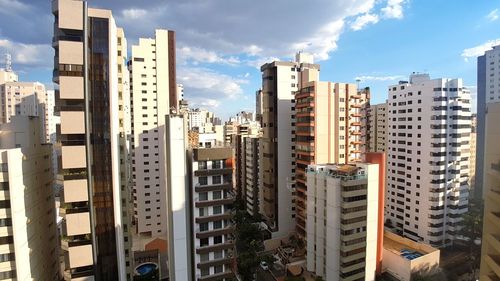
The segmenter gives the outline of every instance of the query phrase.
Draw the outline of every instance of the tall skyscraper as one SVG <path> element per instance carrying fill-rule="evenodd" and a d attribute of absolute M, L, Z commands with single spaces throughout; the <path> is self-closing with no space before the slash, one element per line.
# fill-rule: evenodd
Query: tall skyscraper
<path fill-rule="evenodd" d="M 500 253 L 500 146 L 497 144 L 500 137 L 500 127 L 497 125 L 500 120 L 500 102 L 494 102 L 492 103 L 487 103 L 487 112 L 485 115 L 485 130 L 486 134 L 485 139 L 484 180 L 484 191 L 485 195 L 484 200 L 484 215 L 481 259 L 480 280 L 500 280 L 500 259 L 498 258 Z"/>
<path fill-rule="evenodd" d="M 369 92 L 358 92 L 355 84 L 351 84 L 316 81 L 304 83 L 295 96 L 296 127 L 295 140 L 296 165 L 295 169 L 296 177 L 296 204 L 297 233 L 305 238 L 306 230 L 306 207 L 307 197 L 306 174 L 307 166 L 311 164 L 330 163 L 336 163 L 343 164 L 363 161 L 366 150 L 366 127 L 366 119 L 361 118 L 366 115 L 367 106 L 369 102 Z"/>
<path fill-rule="evenodd" d="M 500 101 L 500 86 L 498 82 L 500 78 L 500 44 L 487 51 L 483 56 L 479 56 L 477 62 L 477 118 L 476 159 L 485 159 L 485 140 L 484 138 L 486 134 L 485 129 L 487 103 Z M 474 198 L 482 198 L 486 194 L 483 193 L 484 179 L 481 175 L 483 175 L 486 168 L 483 161 L 476 161 L 476 166 L 475 173 L 479 176 L 475 178 Z"/>
<path fill-rule="evenodd" d="M 307 270 L 313 272 L 318 276 L 322 276 L 326 280 L 374 280 L 377 270 L 382 248 L 377 246 L 383 233 L 379 233 L 379 221 L 383 219 L 379 212 L 379 196 L 383 196 L 383 186 L 379 186 L 379 176 L 383 176 L 384 172 L 379 175 L 379 164 L 356 163 L 351 165 L 345 164 L 309 165 L 307 172 Z"/>
<path fill-rule="evenodd" d="M 134 218 L 137 233 L 141 236 L 147 238 L 166 235 L 167 231 L 166 218 L 166 201 L 160 198 L 166 198 L 165 151 L 165 115 L 178 108 L 177 93 L 177 85 L 175 81 L 175 32 L 167 30 L 156 30 L 154 39 L 140 38 L 138 45 L 132 45 L 132 56 L 129 67 L 131 80 L 132 91 L 132 164 L 134 204 Z"/>
<path fill-rule="evenodd" d="M 319 79 L 319 65 L 314 63 L 311 55 L 304 53 L 298 53 L 294 62 L 286 62 L 276 61 L 262 65 L 261 69 L 262 75 L 262 88 L 261 95 L 262 105 L 261 126 L 263 134 L 260 143 L 259 151 L 261 192 L 260 211 L 269 230 L 273 233 L 273 237 L 281 237 L 286 236 L 295 231 L 295 206 L 294 202 L 295 176 L 295 153 L 294 149 L 295 137 L 295 92 L 299 89 L 301 84 Z"/>
<path fill-rule="evenodd" d="M 432 79 L 426 74 L 412 74 L 408 83 L 404 81 L 389 87 L 388 108 L 388 117 L 387 172 L 386 224 L 402 235 L 417 241 L 422 241 L 438 247 L 450 244 L 458 234 L 462 215 L 467 211 L 469 188 L 468 182 L 469 172 L 471 117 L 470 92 L 465 88 L 461 79 Z"/>
<path fill-rule="evenodd" d="M 0 279 L 19 280 L 59 280 L 59 250 L 54 199 L 54 191 L 52 187 L 53 177 L 51 161 L 52 153 L 52 148 L 50 144 L 42 144 L 40 140 L 44 134 L 41 129 L 39 117 L 18 116 L 10 117 L 10 123 L 0 124 L 0 168 L 1 172 L 0 183 L 0 222 L 2 233 L 0 240 L 2 247 L 0 258 L 2 262 L 2 268 L 0 274 Z M 63 239 L 62 243 L 63 247 L 68 246 L 68 241 Z"/>
<path fill-rule="evenodd" d="M 386 151 L 386 143 L 388 142 L 387 127 L 387 120 L 388 116 L 387 109 L 387 103 L 380 103 L 382 104 L 371 105 L 368 111 L 367 116 L 369 121 L 368 136 L 367 135 L 368 143 L 368 151 L 373 152 L 382 152 Z"/>
<path fill-rule="evenodd" d="M 111 11 L 98 9 L 88 8 L 86 1 L 59 0 L 53 2 L 52 9 L 55 19 L 53 46 L 55 50 L 53 81 L 59 85 L 56 91 L 56 104 L 61 117 L 60 133 L 57 140 L 61 143 L 61 155 L 60 174 L 64 187 L 64 195 L 62 199 L 63 230 L 67 247 L 63 246 L 66 267 L 64 274 L 66 280 L 78 280 L 82 278 L 101 280 L 126 280 L 126 259 L 124 237 L 124 228 L 120 173 L 120 146 L 118 67 L 118 32 Z"/>

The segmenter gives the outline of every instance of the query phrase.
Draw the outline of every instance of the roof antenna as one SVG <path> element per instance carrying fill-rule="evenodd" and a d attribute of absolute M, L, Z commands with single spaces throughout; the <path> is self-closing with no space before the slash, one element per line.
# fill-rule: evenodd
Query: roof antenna
<path fill-rule="evenodd" d="M 11 54 L 7 53 L 6 53 L 4 57 L 5 57 L 5 70 L 8 72 L 12 72 L 12 59 Z"/>
<path fill-rule="evenodd" d="M 358 91 L 359 89 L 359 87 L 361 80 L 362 79 L 358 78 L 356 80 L 357 86 Z"/>

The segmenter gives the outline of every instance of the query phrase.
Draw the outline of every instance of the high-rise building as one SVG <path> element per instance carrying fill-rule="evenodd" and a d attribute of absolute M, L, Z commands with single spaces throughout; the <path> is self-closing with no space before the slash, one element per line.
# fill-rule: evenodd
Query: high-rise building
<path fill-rule="evenodd" d="M 426 74 L 412 74 L 409 82 L 404 81 L 389 87 L 388 108 L 387 179 L 386 208 L 386 225 L 404 236 L 416 241 L 421 241 L 439 247 L 447 245 L 454 240 L 459 229 L 462 215 L 467 211 L 469 191 L 468 179 L 469 171 L 471 116 L 470 92 L 465 88 L 461 79 L 432 79 Z"/>
<path fill-rule="evenodd" d="M 262 114 L 263 111 L 262 106 L 263 106 L 262 101 L 262 91 L 260 88 L 257 92 L 256 90 L 256 112 L 255 119 L 257 122 L 261 122 Z"/>
<path fill-rule="evenodd" d="M 487 103 L 487 112 L 485 115 L 485 147 L 484 170 L 484 217 L 481 259 L 480 280 L 500 280 L 500 261 L 499 257 L 500 253 L 500 146 L 497 144 L 500 137 L 500 127 L 497 125 L 500 120 L 500 102 Z"/>
<path fill-rule="evenodd" d="M 167 30 L 155 30 L 155 38 L 140 38 L 138 44 L 132 46 L 132 55 L 129 66 L 131 81 L 132 91 L 132 165 L 134 204 L 134 216 L 136 231 L 140 236 L 147 238 L 166 235 L 167 230 L 166 219 L 166 202 L 160 198 L 166 198 L 165 165 L 165 115 L 178 108 L 175 66 L 175 32 Z"/>
<path fill-rule="evenodd" d="M 500 45 L 494 47 L 490 50 L 486 51 L 484 55 L 478 57 L 477 64 L 477 116 L 476 159 L 485 159 L 485 140 L 484 138 L 486 134 L 485 129 L 486 111 L 487 103 L 500 101 L 500 86 L 498 82 L 500 78 Z M 475 178 L 474 198 L 483 198 L 485 194 L 482 190 L 484 185 L 483 180 L 485 179 L 479 175 L 483 175 L 486 168 L 483 161 L 476 161 L 475 173 L 479 176 Z"/>
<path fill-rule="evenodd" d="M 383 228 L 379 228 L 379 222 L 384 219 L 380 215 L 379 197 L 384 196 L 383 192 L 384 188 L 380 184 L 379 176 L 384 176 L 383 172 L 379 174 L 379 164 L 357 163 L 355 164 L 340 164 L 310 165 L 307 170 L 307 270 L 313 272 L 318 276 L 322 276 L 326 280 L 374 280 L 379 266 L 382 247 L 378 247 L 382 240 Z"/>
<path fill-rule="evenodd" d="M 476 198 L 475 195 L 475 191 L 476 171 L 475 173 L 476 167 L 476 151 L 477 145 L 476 147 L 477 133 L 477 114 L 473 113 L 471 117 L 471 126 L 470 147 L 469 170 L 469 178 L 470 196 L 474 198 L 475 199 L 479 199 L 482 197 Z"/>
<path fill-rule="evenodd" d="M 386 151 L 386 144 L 388 140 L 387 131 L 387 120 L 388 116 L 387 111 L 387 103 L 383 103 L 381 104 L 371 105 L 369 109 L 367 114 L 369 122 L 368 135 L 367 137 L 368 141 L 368 145 L 367 149 L 371 152 L 382 152 Z"/>
<path fill-rule="evenodd" d="M 367 106 L 369 102 L 369 92 L 357 92 L 355 84 L 338 83 L 318 81 L 303 83 L 300 90 L 296 92 L 295 97 L 296 126 L 295 141 L 296 165 L 295 169 L 296 179 L 296 204 L 297 233 L 305 238 L 306 226 L 306 207 L 307 197 L 306 174 L 307 166 L 311 164 L 330 163 L 336 163 L 343 164 L 363 161 L 366 150 L 366 125 L 366 119 L 361 118 L 366 115 Z"/>
<path fill-rule="evenodd" d="M 214 147 L 210 148 L 195 148 L 192 152 L 192 199 L 192 221 L 194 253 L 194 259 L 193 268 L 195 268 L 195 280 L 226 280 L 234 277 L 233 269 L 234 257 L 233 250 L 234 246 L 233 235 L 234 229 L 231 223 L 231 213 L 234 196 L 231 190 L 233 166 L 232 159 L 232 149 L 228 147 Z"/>
<path fill-rule="evenodd" d="M 60 0 L 52 2 L 52 9 L 55 19 L 53 46 L 55 50 L 53 81 L 59 85 L 56 89 L 56 104 L 61 118 L 61 122 L 58 140 L 61 144 L 60 176 L 63 183 L 64 195 L 61 204 L 61 213 L 64 217 L 63 224 L 65 267 L 64 276 L 66 280 L 126 280 L 126 261 L 121 183 L 120 178 L 120 145 L 118 67 L 118 31 L 111 11 L 107 10 L 88 8 L 85 1 Z"/>
<path fill-rule="evenodd" d="M 268 229 L 273 233 L 273 237 L 281 237 L 286 236 L 295 231 L 295 206 L 294 202 L 295 176 L 295 153 L 294 149 L 295 139 L 295 92 L 306 82 L 319 80 L 319 65 L 313 63 L 313 57 L 304 53 L 298 53 L 294 62 L 286 62 L 276 61 L 262 65 L 261 69 L 262 75 L 262 89 L 261 93 L 262 107 L 261 125 L 262 131 L 262 136 L 259 147 L 259 160 L 261 191 L 260 212 L 263 216 Z"/>
<path fill-rule="evenodd" d="M 39 117 L 18 116 L 10 116 L 10 122 L 0 125 L 0 167 L 1 172 L 0 185 L 0 223 L 2 227 L 2 237 L 0 238 L 2 246 L 0 257 L 3 265 L 0 274 L 0 279 L 19 280 L 59 280 L 59 250 L 54 199 L 54 191 L 52 187 L 53 177 L 51 161 L 52 153 L 52 148 L 50 144 L 42 144 L 40 140 L 43 135 Z M 70 241 L 63 239 L 62 243 L 63 247 Z"/>

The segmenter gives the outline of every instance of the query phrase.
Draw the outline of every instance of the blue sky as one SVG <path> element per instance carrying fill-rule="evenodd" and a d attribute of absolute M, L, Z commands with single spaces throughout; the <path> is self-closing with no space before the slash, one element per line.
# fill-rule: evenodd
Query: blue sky
<path fill-rule="evenodd" d="M 118 26 L 124 27 L 130 46 L 140 37 L 152 37 L 155 28 L 169 28 L 177 31 L 178 82 L 185 85 L 185 96 L 195 106 L 206 107 L 225 119 L 241 110 L 255 110 L 255 92 L 261 85 L 259 65 L 275 59 L 290 60 L 296 51 L 302 50 L 314 53 L 317 63 L 321 64 L 321 80 L 340 82 L 355 82 L 357 77 L 361 78 L 360 85 L 372 87 L 372 104 L 385 101 L 387 86 L 405 79 L 412 71 L 427 72 L 433 77 L 461 77 L 475 95 L 476 75 L 476 57 L 493 44 L 500 44 L 500 1 L 436 0 L 431 1 L 401 0 L 321 0 L 301 1 L 279 0 L 232 1 L 162 0 L 139 1 L 135 0 L 89 0 L 89 6 L 112 9 Z M 12 53 L 14 68 L 24 80 L 36 80 L 50 84 L 53 52 L 50 46 L 53 18 L 50 12 L 50 1 L 0 0 L 0 34 L 0 53 Z"/>

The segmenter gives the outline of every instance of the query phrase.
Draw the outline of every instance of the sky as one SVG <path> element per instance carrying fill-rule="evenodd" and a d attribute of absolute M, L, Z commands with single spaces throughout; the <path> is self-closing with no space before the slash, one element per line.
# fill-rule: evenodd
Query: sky
<path fill-rule="evenodd" d="M 261 86 L 260 65 L 275 60 L 291 61 L 297 51 L 311 52 L 321 66 L 320 79 L 324 81 L 359 83 L 361 87 L 370 86 L 372 94 L 371 104 L 384 102 L 387 96 L 387 87 L 405 79 L 413 72 L 426 72 L 432 77 L 463 78 L 475 99 L 476 85 L 476 57 L 495 44 L 500 44 L 500 0 L 310 0 L 254 0 L 250 1 L 230 0 L 88 0 L 90 7 L 111 9 L 118 26 L 123 27 L 130 47 L 141 37 L 153 37 L 155 28 L 175 29 L 177 38 L 177 82 L 184 85 L 185 97 L 193 107 L 201 107 L 211 110 L 224 119 L 242 110 L 255 111 L 255 93 Z M 54 19 L 51 13 L 51 0 L 0 0 L 0 54 L 8 53 L 12 54 L 13 68 L 23 81 L 40 81 L 52 89 L 53 50 L 51 46 Z"/>

